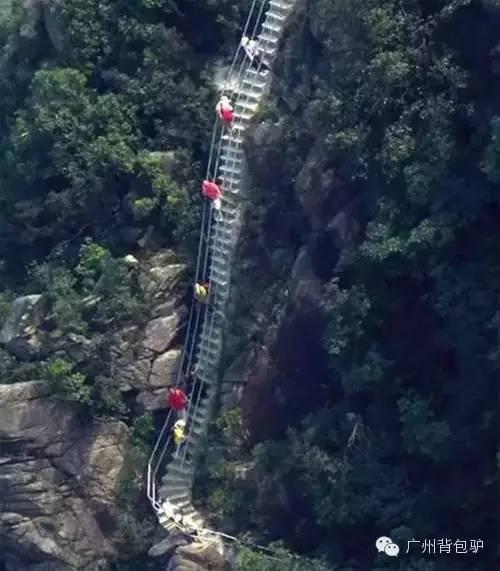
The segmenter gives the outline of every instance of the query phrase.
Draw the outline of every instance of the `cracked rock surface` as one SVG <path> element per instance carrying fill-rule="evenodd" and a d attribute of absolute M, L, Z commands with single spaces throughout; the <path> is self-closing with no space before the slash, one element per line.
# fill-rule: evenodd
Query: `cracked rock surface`
<path fill-rule="evenodd" d="M 119 473 L 123 465 L 125 444 L 128 432 L 126 425 L 119 421 L 82 425 L 74 411 L 51 396 L 43 383 L 34 381 L 10 385 L 0 385 L 0 551 L 7 571 L 22 571 L 30 569 L 50 569 L 55 571 L 71 569 L 94 570 L 106 569 L 107 560 L 114 556 L 113 533 L 116 524 L 113 506 L 116 496 Z"/>

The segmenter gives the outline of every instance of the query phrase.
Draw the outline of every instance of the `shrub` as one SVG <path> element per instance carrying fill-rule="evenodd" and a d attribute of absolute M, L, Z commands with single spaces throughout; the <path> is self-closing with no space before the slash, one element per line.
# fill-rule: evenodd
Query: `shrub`
<path fill-rule="evenodd" d="M 154 434 L 154 427 L 152 413 L 145 413 L 134 419 L 132 429 L 130 440 L 132 445 L 143 450 L 151 445 L 152 438 Z"/>
<path fill-rule="evenodd" d="M 120 475 L 119 484 L 119 497 L 121 501 L 125 506 L 130 503 L 138 501 L 143 481 L 143 474 L 150 451 L 152 437 L 154 433 L 153 417 L 149 412 L 135 418 L 132 427 L 126 449 L 126 461 Z"/>
<path fill-rule="evenodd" d="M 80 373 L 73 371 L 73 366 L 63 359 L 57 358 L 48 363 L 45 368 L 46 379 L 54 389 L 56 395 L 63 400 L 88 405 L 91 403 L 91 389 L 86 383 L 86 376 Z"/>
<path fill-rule="evenodd" d="M 271 547 L 272 551 L 268 556 L 246 547 L 240 548 L 236 557 L 237 563 L 236 569 L 239 571 L 326 571 L 327 568 L 320 563 L 312 560 L 304 559 L 299 558 L 295 559 L 291 557 L 289 552 L 279 545 L 275 548 Z M 328 567 L 329 571 L 334 571 L 333 567 Z"/>
<path fill-rule="evenodd" d="M 135 220 L 140 221 L 149 216 L 156 206 L 155 199 L 148 197 L 143 197 L 137 199 L 133 201 L 132 205 L 133 215 Z"/>
<path fill-rule="evenodd" d="M 77 290 L 77 280 L 73 273 L 68 269 L 62 266 L 58 266 L 51 262 L 45 262 L 41 264 L 32 264 L 29 268 L 29 289 L 38 293 L 41 291 L 45 294 L 55 318 L 57 326 L 64 332 L 72 331 L 82 333 L 86 332 L 86 326 L 82 318 L 83 299 Z"/>
<path fill-rule="evenodd" d="M 89 240 L 87 240 L 82 246 L 80 250 L 79 262 L 75 269 L 76 275 L 80 278 L 83 289 L 88 291 L 92 291 L 98 278 L 111 259 L 111 254 L 107 249 L 100 245 Z"/>
<path fill-rule="evenodd" d="M 105 379 L 95 386 L 93 398 L 95 410 L 94 412 L 98 415 L 107 416 L 123 416 L 128 412 L 128 408 L 123 399 L 122 393 L 118 387 L 112 385 L 112 379 Z"/>

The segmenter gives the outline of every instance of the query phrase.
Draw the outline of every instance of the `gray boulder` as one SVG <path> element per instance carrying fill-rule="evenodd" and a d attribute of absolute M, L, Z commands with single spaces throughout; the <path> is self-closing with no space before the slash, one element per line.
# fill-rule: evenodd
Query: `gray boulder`
<path fill-rule="evenodd" d="M 168 349 L 178 334 L 181 328 L 184 324 L 185 318 L 187 314 L 187 308 L 183 305 L 180 309 L 167 316 L 157 318 L 149 322 L 146 328 L 143 344 L 145 348 L 158 353 L 162 353 Z"/>
<path fill-rule="evenodd" d="M 173 263 L 173 254 L 168 251 L 164 251 L 157 254 L 149 260 L 149 270 L 142 273 L 140 277 L 141 286 L 145 294 L 152 299 L 162 302 L 168 301 L 169 297 L 177 297 L 177 285 L 184 275 L 186 268 L 185 264 Z"/>
<path fill-rule="evenodd" d="M 154 360 L 149 381 L 149 385 L 153 387 L 164 387 L 173 384 L 179 364 L 180 358 L 182 353 L 180 349 L 171 349 L 161 355 Z"/>
<path fill-rule="evenodd" d="M 31 359 L 37 355 L 41 347 L 41 343 L 40 334 L 38 329 L 42 321 L 42 307 L 43 299 L 42 295 L 36 294 L 16 298 L 11 304 L 9 313 L 0 332 L 0 344 L 4 345 L 8 351 L 15 355 L 22 360 L 27 360 Z"/>
<path fill-rule="evenodd" d="M 223 556 L 219 553 L 217 549 L 206 543 L 192 543 L 192 544 L 178 547 L 169 561 L 167 571 L 230 571 L 229 565 Z"/>

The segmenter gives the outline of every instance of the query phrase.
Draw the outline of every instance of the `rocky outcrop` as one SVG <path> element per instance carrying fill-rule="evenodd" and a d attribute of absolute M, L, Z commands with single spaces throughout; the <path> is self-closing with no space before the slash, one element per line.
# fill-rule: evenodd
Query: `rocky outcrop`
<path fill-rule="evenodd" d="M 153 318 L 143 327 L 134 326 L 124 329 L 115 336 L 112 349 L 113 358 L 112 377 L 123 392 L 133 391 L 137 393 L 136 400 L 144 410 L 154 411 L 166 407 L 165 389 L 174 382 L 181 355 L 179 343 L 187 315 L 187 308 L 181 301 L 182 292 L 178 286 L 185 272 L 185 265 L 172 263 L 171 253 L 166 252 L 155 255 L 149 262 L 150 267 L 144 269 L 140 279 L 144 293 L 151 301 L 151 314 Z"/>
<path fill-rule="evenodd" d="M 124 463 L 124 448 L 128 433 L 127 427 L 120 421 L 82 425 L 77 413 L 51 396 L 47 386 L 38 381 L 11 385 L 0 385 L 0 550 L 8 571 L 20 571 L 45 568 L 56 571 L 70 569 L 92 570 L 106 569 L 110 559 L 116 555 L 113 537 L 117 524 L 115 507 L 119 475 Z"/>
<path fill-rule="evenodd" d="M 5 564 L 7 571 L 82 569 L 96 571 L 107 569 L 123 542 L 122 530 L 123 518 L 117 507 L 117 493 L 120 474 L 126 463 L 124 459 L 129 430 L 124 423 L 117 421 L 81 423 L 80 410 L 55 398 L 46 384 L 36 381 L 0 386 L 0 570 Z M 171 252 L 162 252 L 145 261 L 129 256 L 127 262 L 138 274 L 148 309 L 143 323 L 126 327 L 109 337 L 109 344 L 103 344 L 103 333 L 85 335 L 57 330 L 44 310 L 42 296 L 23 296 L 13 302 L 0 334 L 1 345 L 21 359 L 60 357 L 70 361 L 78 370 L 89 371 L 95 386 L 108 382 L 130 398 L 134 398 L 143 410 L 156 410 L 166 407 L 165 388 L 174 381 L 181 353 L 179 343 L 187 312 L 182 299 L 182 280 L 185 267 L 176 262 Z M 111 350 L 110 371 L 102 367 L 107 365 L 107 346 Z M 99 300 L 88 300 L 89 305 Z"/>
<path fill-rule="evenodd" d="M 194 541 L 181 533 L 173 533 L 152 547 L 148 553 L 150 557 L 156 558 L 160 561 L 165 561 L 166 567 L 166 571 L 231 571 L 231 567 L 228 562 L 217 547 L 210 542 Z"/>
<path fill-rule="evenodd" d="M 184 318 L 187 312 L 185 306 L 178 311 L 175 311 L 166 316 L 155 319 L 148 323 L 145 332 L 143 343 L 145 350 L 149 350 L 155 353 L 164 353 L 178 334 Z"/>
<path fill-rule="evenodd" d="M 261 439 L 282 435 L 289 424 L 297 422 L 315 406 L 315 399 L 321 399 L 330 372 L 323 342 L 325 322 L 322 301 L 327 283 L 339 277 L 349 260 L 360 231 L 356 218 L 356 187 L 342 182 L 331 146 L 321 133 L 321 118 L 314 108 L 315 71 L 321 66 L 317 53 L 305 48 L 304 37 L 310 37 L 312 22 L 305 18 L 290 25 L 305 33 L 290 33 L 279 58 L 273 92 L 277 97 L 264 107 L 262 120 L 250 129 L 246 146 L 249 179 L 247 183 L 250 204 L 233 274 L 235 285 L 231 301 L 232 329 L 239 333 L 238 322 L 245 322 L 246 343 L 232 346 L 233 330 L 226 337 L 226 365 L 222 386 L 222 405 L 226 410 L 239 405 L 250 428 L 252 438 Z M 290 67 L 299 52 L 306 65 Z M 315 21 L 315 37 L 321 43 L 321 30 Z"/>
<path fill-rule="evenodd" d="M 328 199 L 333 187 L 335 179 L 332 168 L 325 168 L 327 161 L 324 145 L 322 141 L 317 141 L 310 151 L 304 164 L 295 181 L 295 193 L 304 211 L 307 216 L 312 230 L 317 232 L 323 227 L 325 212 L 325 204 Z"/>
<path fill-rule="evenodd" d="M 62 53 L 64 46 L 64 36 L 62 26 L 61 9 L 63 0 L 25 0 L 24 5 L 26 13 L 24 26 L 21 32 L 25 35 L 32 35 L 37 24 L 41 21 L 54 48 L 57 52 Z"/>
<path fill-rule="evenodd" d="M 8 351 L 15 355 L 22 360 L 29 360 L 37 356 L 41 347 L 41 343 L 39 327 L 42 321 L 42 306 L 43 300 L 41 295 L 27 295 L 15 299 L 11 304 L 9 313 L 0 332 L 0 344 L 4 345 Z"/>
<path fill-rule="evenodd" d="M 201 543 L 194 543 L 189 545 L 178 547 L 170 560 L 166 571 L 230 571 L 229 565 L 219 553 L 208 545 Z"/>

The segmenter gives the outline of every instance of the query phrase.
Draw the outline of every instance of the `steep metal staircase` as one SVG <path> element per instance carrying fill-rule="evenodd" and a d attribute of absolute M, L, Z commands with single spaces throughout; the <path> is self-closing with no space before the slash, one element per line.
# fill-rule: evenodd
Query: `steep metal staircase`
<path fill-rule="evenodd" d="M 214 127 L 206 178 L 221 181 L 223 191 L 222 210 L 218 214 L 206 202 L 203 207 L 200 238 L 195 281 L 210 283 L 210 306 L 205 306 L 193 301 L 189 318 L 182 358 L 175 385 L 181 384 L 191 373 L 193 381 L 189 396 L 186 427 L 187 439 L 181 450 L 176 452 L 170 434 L 177 413 L 169 412 L 149 460 L 147 478 L 147 493 L 161 523 L 169 530 L 176 529 L 201 536 L 217 533 L 205 528 L 205 521 L 192 505 L 191 494 L 197 455 L 207 431 L 207 427 L 217 390 L 218 367 L 222 349 L 226 307 L 230 292 L 232 258 L 241 225 L 240 198 L 244 152 L 242 146 L 244 133 L 268 87 L 272 74 L 261 71 L 261 66 L 252 65 L 243 49 L 239 45 L 228 73 L 223 94 L 229 95 L 233 102 L 235 118 L 231 128 L 223 126 L 217 117 Z M 286 19 L 293 8 L 296 0 L 254 0 L 242 35 L 257 40 L 266 65 L 270 65 L 278 49 L 278 45 Z"/>

